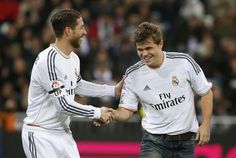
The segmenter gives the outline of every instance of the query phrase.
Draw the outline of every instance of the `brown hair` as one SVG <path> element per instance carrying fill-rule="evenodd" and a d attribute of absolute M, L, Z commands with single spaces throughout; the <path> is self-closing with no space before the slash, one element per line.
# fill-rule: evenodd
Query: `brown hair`
<path fill-rule="evenodd" d="M 133 34 L 132 38 L 132 42 L 136 45 L 136 43 L 142 42 L 151 37 L 152 37 L 153 41 L 158 45 L 163 40 L 162 33 L 159 27 L 156 25 L 152 23 L 146 22 L 141 22 L 143 23 L 139 24 L 136 30 Z"/>
<path fill-rule="evenodd" d="M 56 37 L 62 37 L 65 27 L 69 27 L 73 29 L 74 29 L 77 24 L 77 19 L 81 17 L 81 14 L 77 11 L 73 9 L 63 9 L 54 13 L 51 18 L 50 21 L 52 25 L 52 27 Z"/>

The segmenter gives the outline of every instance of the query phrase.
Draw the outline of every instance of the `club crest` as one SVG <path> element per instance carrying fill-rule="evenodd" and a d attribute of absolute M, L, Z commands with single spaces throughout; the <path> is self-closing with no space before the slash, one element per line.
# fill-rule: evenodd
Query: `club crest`
<path fill-rule="evenodd" d="M 172 84 L 173 86 L 177 86 L 179 83 L 179 81 L 177 77 L 176 76 L 172 76 Z"/>

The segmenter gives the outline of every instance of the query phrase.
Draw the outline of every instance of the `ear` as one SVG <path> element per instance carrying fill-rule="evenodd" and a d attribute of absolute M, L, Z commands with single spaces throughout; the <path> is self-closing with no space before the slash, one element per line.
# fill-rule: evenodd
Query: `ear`
<path fill-rule="evenodd" d="M 65 27 L 64 32 L 65 37 L 66 36 L 70 36 L 73 32 L 71 28 L 69 27 Z"/>

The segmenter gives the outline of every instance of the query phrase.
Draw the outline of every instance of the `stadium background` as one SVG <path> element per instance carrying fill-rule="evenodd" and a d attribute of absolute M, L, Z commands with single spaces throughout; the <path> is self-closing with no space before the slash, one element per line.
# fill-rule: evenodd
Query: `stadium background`
<path fill-rule="evenodd" d="M 83 78 L 90 81 L 101 83 L 112 84 L 120 80 L 126 69 L 139 60 L 134 47 L 130 41 L 130 35 L 141 21 L 150 21 L 159 25 L 164 33 L 164 51 L 178 51 L 188 53 L 197 61 L 204 71 L 207 78 L 214 83 L 214 108 L 212 126 L 212 137 L 209 145 L 202 147 L 196 147 L 196 158 L 236 158 L 236 152 L 236 68 L 236 0 L 231 0 L 0 0 L 0 116 L 0 158 L 24 158 L 20 135 L 22 123 L 27 106 L 27 93 L 31 68 L 38 53 L 55 40 L 48 24 L 48 20 L 53 11 L 62 8 L 73 8 L 79 10 L 87 27 L 88 36 L 84 38 L 82 48 L 77 51 L 81 61 L 81 73 Z M 115 122 L 102 128 L 94 127 L 90 120 L 74 120 L 71 126 L 81 151 L 81 158 L 133 158 L 138 157 L 139 148 L 138 143 L 141 139 L 142 131 L 140 124 L 140 112 L 127 122 Z M 118 98 L 112 98 L 94 99 L 77 97 L 78 102 L 100 106 L 107 105 L 115 108 L 118 103 Z M 200 121 L 202 116 L 199 110 L 199 99 L 196 95 L 196 109 Z"/>

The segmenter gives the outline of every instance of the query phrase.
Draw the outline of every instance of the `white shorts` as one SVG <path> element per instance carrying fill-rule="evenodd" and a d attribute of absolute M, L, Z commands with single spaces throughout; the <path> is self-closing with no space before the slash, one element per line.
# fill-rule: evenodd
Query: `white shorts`
<path fill-rule="evenodd" d="M 30 126 L 26 125 L 23 125 L 22 134 L 22 140 L 23 148 L 27 158 L 80 158 L 78 149 L 70 131 L 66 132 L 65 131 L 49 130 L 39 127 Z"/>

